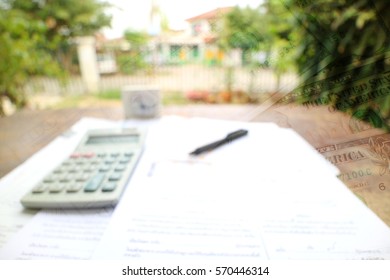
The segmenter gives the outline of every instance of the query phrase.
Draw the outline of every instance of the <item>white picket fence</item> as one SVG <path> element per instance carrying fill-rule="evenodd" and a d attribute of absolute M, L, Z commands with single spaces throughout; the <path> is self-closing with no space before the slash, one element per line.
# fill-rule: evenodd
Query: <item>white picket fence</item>
<path fill-rule="evenodd" d="M 119 89 L 126 85 L 153 85 L 158 87 L 162 92 L 169 91 L 183 92 L 194 90 L 199 90 L 218 91 L 225 90 L 227 86 L 226 68 L 218 67 L 210 67 L 198 65 L 183 65 L 181 66 L 170 66 L 160 67 L 149 73 L 141 73 L 133 75 L 126 75 L 118 74 L 101 76 L 99 85 L 100 91 Z M 274 92 L 278 90 L 285 92 L 292 90 L 297 84 L 298 80 L 296 74 L 284 74 L 278 87 L 276 76 L 271 70 L 261 69 L 256 70 L 252 74 L 246 69 L 242 68 L 238 68 L 234 70 L 232 85 L 233 90 L 241 90 L 247 92 L 251 88 L 253 92 L 260 93 L 265 93 Z M 86 90 L 81 77 L 79 76 L 71 76 L 66 83 L 62 83 L 56 79 L 45 77 L 33 78 L 25 87 L 25 92 L 28 96 L 39 95 L 64 96 L 85 94 Z"/>

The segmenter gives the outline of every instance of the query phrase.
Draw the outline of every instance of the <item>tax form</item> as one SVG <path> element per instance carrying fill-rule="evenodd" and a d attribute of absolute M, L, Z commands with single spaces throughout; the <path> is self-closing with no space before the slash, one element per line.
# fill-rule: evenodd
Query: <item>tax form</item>
<path fill-rule="evenodd" d="M 92 258 L 103 259 L 165 260 L 170 259 L 256 259 L 390 259 L 390 229 L 337 179 L 335 169 L 330 166 L 293 131 L 282 129 L 266 124 L 251 124 L 194 119 L 189 121 L 162 124 L 159 128 L 150 133 L 151 141 L 127 190 L 113 215 L 106 231 Z M 237 128 L 248 129 L 248 137 L 240 139 L 207 154 L 195 158 L 186 156 L 193 148 L 216 139 Z"/>

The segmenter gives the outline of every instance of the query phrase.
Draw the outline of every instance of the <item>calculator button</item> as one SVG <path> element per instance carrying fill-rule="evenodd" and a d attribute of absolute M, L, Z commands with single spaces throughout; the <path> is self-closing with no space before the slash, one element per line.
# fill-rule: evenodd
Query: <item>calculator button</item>
<path fill-rule="evenodd" d="M 44 178 L 43 182 L 46 183 L 51 183 L 55 181 L 56 181 L 57 177 L 52 175 L 49 175 L 51 176 L 46 176 L 48 177 Z"/>
<path fill-rule="evenodd" d="M 71 181 L 68 177 L 64 177 L 60 179 L 59 182 L 62 183 L 67 183 Z"/>
<path fill-rule="evenodd" d="M 35 193 L 41 193 L 46 192 L 44 191 L 48 188 L 49 184 L 46 184 L 42 183 L 38 185 L 32 189 L 32 192 Z"/>
<path fill-rule="evenodd" d="M 121 154 L 117 153 L 111 153 L 110 156 L 113 157 L 117 157 Z"/>
<path fill-rule="evenodd" d="M 76 165 L 80 165 L 78 166 L 83 165 L 86 163 L 86 160 L 82 158 L 76 160 Z"/>
<path fill-rule="evenodd" d="M 79 171 L 80 170 L 74 167 L 71 168 L 67 171 L 70 173 L 78 173 Z"/>
<path fill-rule="evenodd" d="M 91 165 L 87 166 L 87 167 L 83 169 L 83 172 L 87 173 L 91 173 L 96 170 L 96 166 L 92 166 Z"/>
<path fill-rule="evenodd" d="M 96 155 L 93 153 L 85 153 L 81 155 L 83 156 L 81 157 L 88 158 L 92 158 Z"/>
<path fill-rule="evenodd" d="M 87 174 L 83 173 L 76 177 L 76 181 L 79 182 L 83 182 L 87 181 L 90 177 L 90 174 Z"/>
<path fill-rule="evenodd" d="M 108 182 L 104 184 L 102 188 L 102 191 L 105 192 L 109 192 L 115 190 L 116 186 L 117 188 L 117 183 L 112 182 Z"/>
<path fill-rule="evenodd" d="M 58 168 L 54 170 L 53 173 L 56 174 L 60 174 L 65 172 L 66 171 L 62 168 Z"/>
<path fill-rule="evenodd" d="M 133 156 L 133 153 L 128 152 L 124 153 L 125 158 L 126 157 L 130 157 Z"/>
<path fill-rule="evenodd" d="M 99 161 L 101 160 L 95 159 L 91 161 L 91 165 L 97 165 L 101 162 Z"/>
<path fill-rule="evenodd" d="M 111 168 L 112 167 L 108 165 L 104 165 L 99 168 L 99 172 L 108 172 Z"/>
<path fill-rule="evenodd" d="M 118 164 L 114 169 L 114 171 L 124 171 L 126 169 L 127 165 L 123 164 Z"/>
<path fill-rule="evenodd" d="M 109 160 L 105 160 L 104 163 L 107 164 L 111 164 L 115 162 L 115 160 L 111 159 L 107 159 Z"/>
<path fill-rule="evenodd" d="M 123 164 L 127 164 L 130 160 L 130 158 L 123 158 L 119 160 L 119 163 Z"/>
<path fill-rule="evenodd" d="M 68 182 L 72 180 L 73 176 L 69 174 L 62 174 L 59 176 L 57 176 L 57 180 L 61 182 Z"/>
<path fill-rule="evenodd" d="M 99 153 L 96 155 L 100 158 L 103 158 L 107 156 L 107 154 L 105 153 Z"/>
<path fill-rule="evenodd" d="M 111 181 L 117 181 L 122 177 L 122 173 L 120 172 L 114 172 L 116 173 L 112 173 L 109 177 L 108 180 Z"/>
<path fill-rule="evenodd" d="M 97 190 L 102 182 L 106 174 L 98 173 L 90 179 L 85 186 L 84 191 L 87 192 L 93 192 Z"/>
<path fill-rule="evenodd" d="M 86 183 L 72 183 L 74 184 L 69 184 L 66 189 L 67 192 L 77 192 L 83 188 L 85 184 Z"/>
<path fill-rule="evenodd" d="M 57 184 L 53 184 L 49 186 L 49 192 L 52 193 L 58 193 L 62 191 L 66 186 L 66 184 L 64 183 L 55 183 Z"/>
<path fill-rule="evenodd" d="M 79 158 L 81 155 L 77 153 L 75 153 L 71 155 L 70 158 L 75 159 Z"/>

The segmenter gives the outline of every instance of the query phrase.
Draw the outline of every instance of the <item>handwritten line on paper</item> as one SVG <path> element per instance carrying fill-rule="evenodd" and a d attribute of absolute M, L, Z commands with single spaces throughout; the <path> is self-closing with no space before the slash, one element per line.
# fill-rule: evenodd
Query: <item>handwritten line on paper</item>
<path fill-rule="evenodd" d="M 24 227 L 9 243 L 5 245 L 0 252 L 0 259 L 89 259 L 102 236 L 107 226 L 113 210 L 112 208 L 104 208 L 102 209 L 74 210 L 43 210 L 36 215 L 31 222 Z"/>

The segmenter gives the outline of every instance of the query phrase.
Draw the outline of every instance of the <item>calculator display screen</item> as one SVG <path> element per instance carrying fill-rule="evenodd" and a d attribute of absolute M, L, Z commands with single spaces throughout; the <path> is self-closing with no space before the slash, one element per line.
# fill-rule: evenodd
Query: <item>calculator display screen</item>
<path fill-rule="evenodd" d="M 134 143 L 138 142 L 139 136 L 137 135 L 125 134 L 127 135 L 97 135 L 89 136 L 85 144 L 88 145 L 113 144 L 130 143 Z"/>

